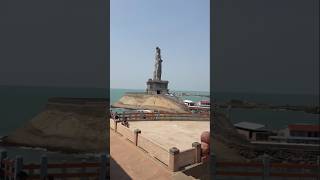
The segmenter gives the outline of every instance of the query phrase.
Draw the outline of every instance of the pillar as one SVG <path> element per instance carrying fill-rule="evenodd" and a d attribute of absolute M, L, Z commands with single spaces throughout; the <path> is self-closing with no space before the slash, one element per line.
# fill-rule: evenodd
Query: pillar
<path fill-rule="evenodd" d="M 178 148 L 174 147 L 172 147 L 169 151 L 169 169 L 174 172 L 179 170 L 179 167 L 177 163 L 178 157 L 179 152 L 180 152 Z"/>
<path fill-rule="evenodd" d="M 137 147 L 138 144 L 138 134 L 142 132 L 141 131 L 140 129 L 135 129 L 134 132 L 134 142 Z"/>
<path fill-rule="evenodd" d="M 200 163 L 201 161 L 201 144 L 197 142 L 193 142 L 195 143 L 192 143 L 192 147 L 195 148 L 195 163 Z"/>

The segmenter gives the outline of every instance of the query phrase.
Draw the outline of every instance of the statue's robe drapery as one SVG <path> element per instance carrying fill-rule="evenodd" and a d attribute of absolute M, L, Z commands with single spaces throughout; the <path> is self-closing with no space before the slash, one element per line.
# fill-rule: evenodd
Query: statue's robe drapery
<path fill-rule="evenodd" d="M 162 61 L 160 52 L 160 48 L 157 47 L 156 50 L 155 64 L 154 77 L 155 80 L 161 80 L 162 66 Z"/>

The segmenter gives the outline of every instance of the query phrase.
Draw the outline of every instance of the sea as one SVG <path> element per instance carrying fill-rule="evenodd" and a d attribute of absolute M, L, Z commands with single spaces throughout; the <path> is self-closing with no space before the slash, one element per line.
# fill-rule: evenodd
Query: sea
<path fill-rule="evenodd" d="M 92 88 L 68 88 L 36 87 L 2 86 L 0 86 L 0 116 L 1 120 L 0 129 L 0 137 L 5 136 L 12 132 L 17 128 L 22 127 L 42 110 L 50 97 L 106 98 L 106 89 Z M 224 112 L 229 115 L 233 123 L 244 121 L 259 123 L 264 124 L 268 127 L 278 129 L 283 128 L 292 123 L 304 123 L 319 124 L 319 114 L 310 114 L 302 112 L 286 111 L 261 110 L 245 109 L 232 109 Z M 219 92 L 212 94 L 216 102 L 224 102 L 233 99 L 237 99 L 249 101 L 279 105 L 312 105 L 319 104 L 319 96 L 290 94 L 267 94 L 245 93 L 236 93 Z M 60 152 L 54 152 L 39 148 L 15 147 L 0 147 L 0 149 L 6 149 L 10 158 L 13 158 L 19 155 L 23 156 L 25 162 L 39 162 L 42 155 L 46 154 L 50 162 L 68 161 L 95 160 L 101 155 L 97 154 L 67 154 Z M 117 101 L 127 92 L 143 92 L 143 89 L 124 89 L 110 88 L 110 104 Z M 186 99 L 194 101 L 199 101 L 209 98 L 196 96 L 182 96 L 181 99 Z M 170 92 L 182 92 L 196 94 L 209 95 L 209 92 L 195 91 L 177 91 Z"/>

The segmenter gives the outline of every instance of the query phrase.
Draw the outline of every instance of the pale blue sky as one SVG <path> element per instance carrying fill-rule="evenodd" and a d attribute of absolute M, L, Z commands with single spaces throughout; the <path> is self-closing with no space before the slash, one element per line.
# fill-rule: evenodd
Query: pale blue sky
<path fill-rule="evenodd" d="M 174 90 L 190 90 L 209 91 L 210 70 L 209 65 L 210 60 L 209 51 L 210 39 L 209 18 L 209 0 L 115 0 L 111 0 L 111 25 L 110 35 L 111 39 L 110 44 L 111 48 L 110 77 L 111 88 L 145 89 L 147 79 L 152 78 L 154 65 L 155 46 L 160 46 L 163 60 L 163 70 L 162 79 L 169 80 L 169 89 Z"/>

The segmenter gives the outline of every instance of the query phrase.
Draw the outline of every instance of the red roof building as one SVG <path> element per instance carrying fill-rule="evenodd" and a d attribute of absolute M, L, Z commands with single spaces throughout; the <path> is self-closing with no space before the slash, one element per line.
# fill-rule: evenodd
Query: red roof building
<path fill-rule="evenodd" d="M 320 137 L 320 125 L 302 124 L 292 124 L 288 126 L 289 131 L 291 136 L 308 137 Z"/>
<path fill-rule="evenodd" d="M 292 124 L 288 126 L 289 130 L 292 131 L 309 131 L 316 132 L 320 132 L 320 125 L 316 125 L 302 124 Z"/>

